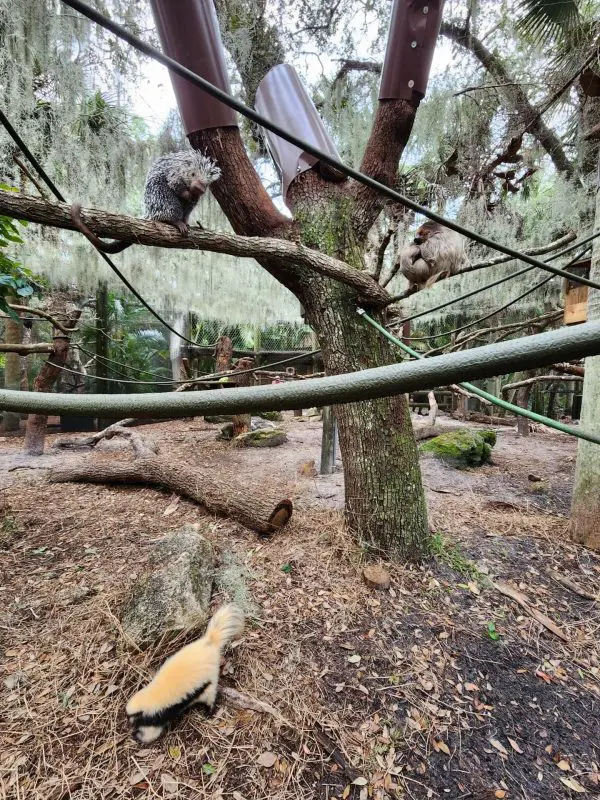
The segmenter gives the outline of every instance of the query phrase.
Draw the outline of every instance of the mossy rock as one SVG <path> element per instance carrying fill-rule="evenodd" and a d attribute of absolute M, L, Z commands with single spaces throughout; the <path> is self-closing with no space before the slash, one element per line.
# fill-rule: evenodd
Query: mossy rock
<path fill-rule="evenodd" d="M 283 414 L 279 411 L 266 411 L 262 412 L 256 412 L 256 416 L 260 417 L 263 419 L 274 422 L 278 422 L 283 420 Z"/>
<path fill-rule="evenodd" d="M 150 557 L 151 570 L 136 578 L 122 612 L 121 621 L 126 636 L 142 648 L 166 636 L 205 624 L 207 620 L 212 591 L 215 566 L 215 555 L 211 543 L 199 533 L 197 525 L 188 525 L 161 540 L 156 546 Z"/>
<path fill-rule="evenodd" d="M 496 432 L 491 430 L 475 431 L 465 429 L 442 434 L 422 444 L 419 448 L 421 452 L 430 453 L 437 458 L 445 461 L 460 469 L 479 466 L 490 461 L 492 449 L 496 442 Z"/>
<path fill-rule="evenodd" d="M 261 429 L 242 434 L 238 436 L 233 440 L 233 444 L 237 447 L 275 447 L 283 444 L 287 441 L 287 437 L 285 433 L 282 429 L 272 428 L 267 429 Z"/>

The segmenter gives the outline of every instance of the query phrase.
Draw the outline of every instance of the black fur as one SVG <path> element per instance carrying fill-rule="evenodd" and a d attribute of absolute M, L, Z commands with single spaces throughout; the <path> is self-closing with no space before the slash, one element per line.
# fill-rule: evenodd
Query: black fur
<path fill-rule="evenodd" d="M 142 711 L 130 716 L 130 721 L 135 728 L 146 726 L 165 726 L 179 716 L 190 707 L 205 690 L 210 684 L 210 680 L 199 686 L 194 692 L 186 696 L 182 700 L 175 704 L 159 710 L 151 714 L 146 714 Z M 212 707 L 203 702 L 197 704 L 205 707 L 208 713 L 212 712 Z"/>

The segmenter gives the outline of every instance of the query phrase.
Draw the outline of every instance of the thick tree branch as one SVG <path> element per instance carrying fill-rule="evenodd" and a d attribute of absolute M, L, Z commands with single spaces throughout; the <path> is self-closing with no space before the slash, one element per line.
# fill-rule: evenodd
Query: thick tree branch
<path fill-rule="evenodd" d="M 47 343 L 41 342 L 39 343 L 28 344 L 6 343 L 0 343 L 0 352 L 10 352 L 25 356 L 34 353 L 49 353 L 52 351 L 53 347 L 52 343 Z"/>
<path fill-rule="evenodd" d="M 189 138 L 192 147 L 205 153 L 217 162 L 221 171 L 221 178 L 211 186 L 211 190 L 236 233 L 248 236 L 291 236 L 292 219 L 285 216 L 278 211 L 267 193 L 247 155 L 239 130 L 235 127 L 226 127 L 209 129 L 191 134 Z"/>
<path fill-rule="evenodd" d="M 98 236 L 146 245 L 170 248 L 205 250 L 243 257 L 269 260 L 272 272 L 277 277 L 278 270 L 275 261 L 287 262 L 292 269 L 303 267 L 344 283 L 356 290 L 358 297 L 369 304 L 384 305 L 389 301 L 389 295 L 366 273 L 353 269 L 339 260 L 295 242 L 267 237 L 251 237 L 193 229 L 188 236 L 182 236 L 170 225 L 107 212 L 87 209 L 82 212 L 82 217 L 86 223 Z M 65 229 L 74 229 L 69 206 L 61 203 L 49 203 L 39 199 L 0 190 L 0 213 L 16 218 Z"/>
<path fill-rule="evenodd" d="M 379 102 L 372 130 L 361 165 L 361 171 L 387 186 L 393 186 L 396 180 L 399 160 L 409 139 L 415 119 L 418 104 L 403 100 L 383 100 Z M 352 228 L 358 242 L 362 243 L 387 200 L 379 193 L 362 184 L 354 184 L 353 189 L 355 203 L 351 220 Z"/>
<path fill-rule="evenodd" d="M 507 105 L 518 113 L 523 128 L 522 133 L 529 131 L 539 142 L 549 155 L 557 171 L 569 176 L 573 174 L 573 166 L 566 155 L 559 138 L 544 122 L 541 117 L 547 106 L 541 111 L 532 105 L 521 85 L 513 80 L 506 67 L 500 58 L 485 47 L 482 41 L 475 36 L 467 29 L 449 21 L 442 21 L 440 33 L 471 52 L 474 56 L 496 80 L 501 85 L 499 89 Z"/>

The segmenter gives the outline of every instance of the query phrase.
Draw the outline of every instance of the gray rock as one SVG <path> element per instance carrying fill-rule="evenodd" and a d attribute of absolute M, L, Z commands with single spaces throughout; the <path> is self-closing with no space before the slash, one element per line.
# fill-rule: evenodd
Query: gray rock
<path fill-rule="evenodd" d="M 167 634 L 173 634 L 182 630 L 206 624 L 212 591 L 215 563 L 214 551 L 210 542 L 198 533 L 198 525 L 188 525 L 159 541 L 151 557 L 151 570 L 136 580 L 123 610 L 121 620 L 125 634 L 140 647 L 146 646 Z"/>

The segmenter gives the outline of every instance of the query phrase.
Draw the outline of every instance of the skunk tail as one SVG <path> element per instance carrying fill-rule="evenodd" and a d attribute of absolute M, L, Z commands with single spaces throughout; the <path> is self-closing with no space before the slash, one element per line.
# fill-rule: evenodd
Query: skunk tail
<path fill-rule="evenodd" d="M 232 604 L 223 606 L 216 611 L 209 622 L 206 630 L 205 637 L 208 643 L 221 649 L 233 639 L 237 634 L 241 632 L 244 626 L 244 614 L 240 608 Z"/>

